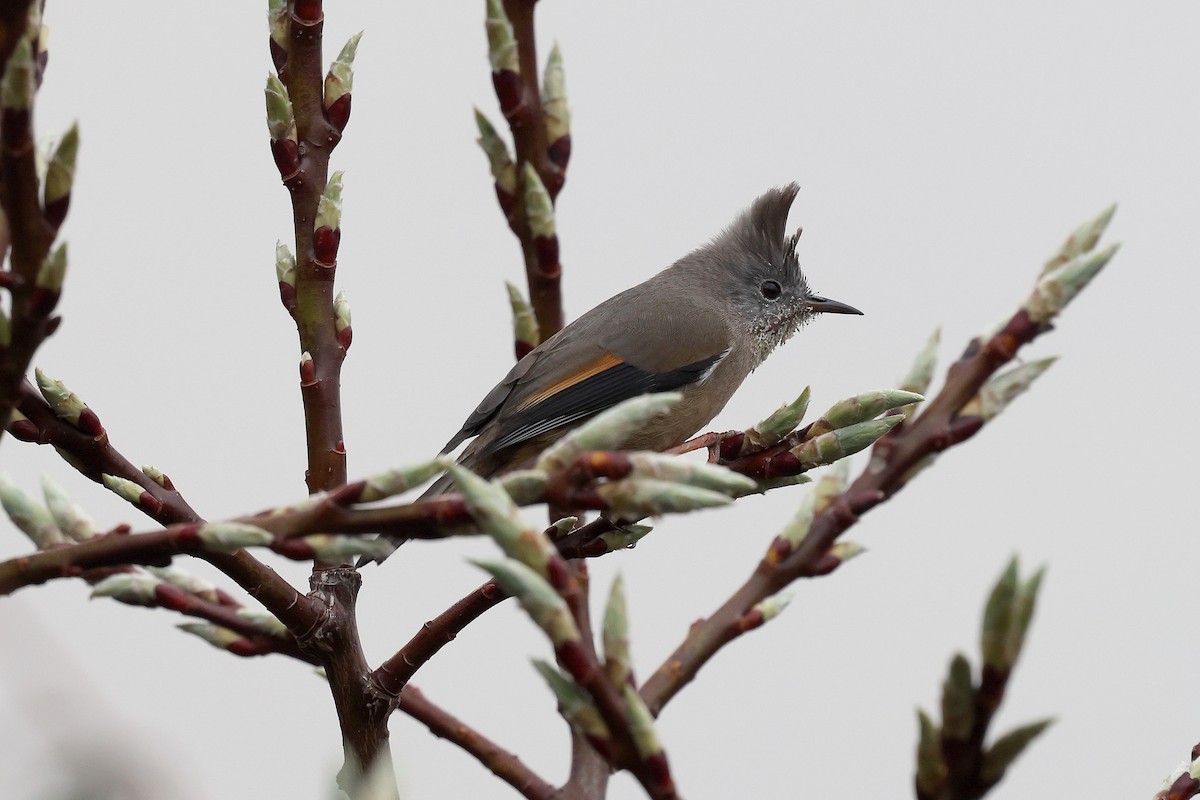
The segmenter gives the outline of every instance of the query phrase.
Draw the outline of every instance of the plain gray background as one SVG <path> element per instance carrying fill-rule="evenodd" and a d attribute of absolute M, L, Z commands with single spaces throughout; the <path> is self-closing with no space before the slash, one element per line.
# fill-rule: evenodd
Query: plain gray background
<path fill-rule="evenodd" d="M 1196 263 L 1198 10 L 1194 3 L 616 2 L 589 4 L 544 0 L 539 9 L 540 56 L 561 42 L 573 115 L 574 154 L 558 213 L 567 311 L 573 317 L 701 244 L 766 187 L 795 179 L 803 185 L 791 221 L 806 226 L 800 257 L 815 289 L 864 309 L 865 318 L 820 318 L 755 373 L 712 427 L 744 428 L 812 384 L 816 412 L 849 393 L 894 385 L 934 326 L 944 326 L 943 367 L 974 334 L 1011 315 L 1044 262 L 1072 228 L 1114 201 L 1122 203 L 1105 241 L 1124 241 L 1118 257 L 1027 356 L 1063 355 L 1029 395 L 851 532 L 870 552 L 831 577 L 801 584 L 786 614 L 723 652 L 665 712 L 659 729 L 687 798 L 910 795 L 916 705 L 935 705 L 948 657 L 963 648 L 977 664 L 978 619 L 987 588 L 1011 554 L 1050 568 L 1030 641 L 1000 719 L 1000 729 L 1050 714 L 1060 720 L 1016 767 L 994 797 L 1149 796 L 1200 735 L 1193 640 L 1195 517 Z M 264 4 L 49 3 L 50 64 L 36 114 L 43 137 L 80 120 L 83 144 L 66 236 L 72 253 L 60 330 L 35 361 L 89 401 L 127 457 L 165 469 L 202 514 L 217 519 L 302 497 L 304 457 L 295 329 L 276 299 L 274 240 L 290 237 L 290 207 L 268 152 L 262 89 L 269 66 Z M 503 279 L 521 280 L 519 250 L 496 207 L 484 158 L 473 143 L 472 104 L 499 120 L 489 78 L 480 2 L 327 4 L 327 57 L 362 29 L 351 123 L 333 165 L 347 172 L 338 282 L 353 302 L 355 341 L 343 377 L 351 475 L 418 460 L 435 452 L 512 360 Z M 0 781 L 9 797 L 52 797 L 72 769 L 113 771 L 153 798 L 325 798 L 342 756 L 326 687 L 304 666 L 277 657 L 241 661 L 174 630 L 177 615 L 88 600 L 84 583 L 61 581 L 0 600 Z M 644 676 L 744 578 L 799 501 L 801 490 L 741 501 L 730 510 L 667 520 L 636 549 L 592 563 L 599 597 L 619 568 L 630 594 L 634 658 Z M 550 650 L 512 604 L 488 614 L 419 674 L 416 684 L 557 782 L 566 774 L 566 731 L 527 660 Z M 365 647 L 375 664 L 481 578 L 463 557 L 494 552 L 487 540 L 411 545 L 384 567 L 366 570 L 361 609 Z M 515 797 L 472 760 L 399 715 L 391 738 L 405 798 Z M 0 463 L 31 491 L 47 471 L 103 522 L 150 527 L 135 511 L 72 472 L 50 452 L 5 438 Z M 4 521 L 3 556 L 25 553 L 29 544 Z M 612 797 L 641 796 L 631 779 L 616 777 Z M 304 565 L 282 562 L 280 571 L 303 586 Z"/>

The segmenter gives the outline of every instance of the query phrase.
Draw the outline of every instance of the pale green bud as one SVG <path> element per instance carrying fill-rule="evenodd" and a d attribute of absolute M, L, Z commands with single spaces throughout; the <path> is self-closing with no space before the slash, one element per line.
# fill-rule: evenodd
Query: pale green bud
<path fill-rule="evenodd" d="M 40 267 L 36 279 L 36 286 L 54 292 L 61 292 L 62 287 L 68 262 L 67 255 L 67 242 L 62 242 L 49 252 Z"/>
<path fill-rule="evenodd" d="M 28 38 L 22 37 L 17 43 L 9 59 L 0 84 L 0 106 L 13 109 L 27 109 L 31 107 L 34 91 L 34 71 L 31 46 Z"/>
<path fill-rule="evenodd" d="M 529 505 L 538 501 L 544 491 L 547 481 L 547 474 L 537 469 L 509 471 L 495 480 L 518 506 Z"/>
<path fill-rule="evenodd" d="M 657 755 L 663 751 L 655 729 L 653 716 L 638 692 L 634 687 L 626 683 L 622 687 L 630 729 L 638 754 L 644 759 Z"/>
<path fill-rule="evenodd" d="M 1050 357 L 1036 361 L 1027 362 L 990 379 L 982 388 L 959 412 L 960 416 L 976 415 L 989 422 L 1002 411 L 1018 396 L 1026 391 L 1038 377 L 1056 361 L 1058 357 Z"/>
<path fill-rule="evenodd" d="M 272 141 L 280 141 L 286 139 L 297 142 L 297 129 L 293 109 L 287 88 L 275 73 L 271 71 L 268 75 L 265 93 L 267 117 L 269 134 Z"/>
<path fill-rule="evenodd" d="M 360 498 L 361 502 L 372 502 L 401 494 L 426 482 L 435 475 L 444 471 L 450 462 L 440 457 L 428 461 L 405 467 L 387 470 L 370 476 L 365 480 L 365 487 Z"/>
<path fill-rule="evenodd" d="M 1101 251 L 1081 254 L 1043 276 L 1023 306 L 1032 322 L 1039 323 L 1048 322 L 1062 310 L 1095 276 L 1111 259 L 1118 249 L 1120 244 L 1113 244 Z"/>
<path fill-rule="evenodd" d="M 210 582 L 174 565 L 165 567 L 146 566 L 144 569 L 155 577 L 184 591 L 211 603 L 219 603 L 219 598 L 216 586 Z"/>
<path fill-rule="evenodd" d="M 489 59 L 493 73 L 508 69 L 519 74 L 519 64 L 517 43 L 512 26 L 503 7 L 501 0 L 487 0 L 486 28 L 489 45 Z"/>
<path fill-rule="evenodd" d="M 793 594 L 788 592 L 780 592 L 766 598 L 755 605 L 752 609 L 759 612 L 763 615 L 763 623 L 767 622 L 777 616 L 789 605 L 793 598 Z"/>
<path fill-rule="evenodd" d="M 1009 645 L 1014 619 L 1014 606 L 1018 591 L 1018 560 L 1014 557 L 1009 563 L 1004 572 L 993 588 L 985 607 L 981 639 L 981 650 L 984 662 L 988 666 L 1001 671 L 1007 671 L 1013 665 L 1009 658 Z"/>
<path fill-rule="evenodd" d="M 480 136 L 476 141 L 488 159 L 491 173 L 497 186 L 510 195 L 516 196 L 517 188 L 516 168 L 507 145 L 484 114 L 475 108 L 475 117 Z"/>
<path fill-rule="evenodd" d="M 629 478 L 601 484 L 595 489 L 607 504 L 609 511 L 620 516 L 637 518 L 668 513 L 683 513 L 700 509 L 727 505 L 732 501 L 728 495 L 707 489 L 648 478 Z"/>
<path fill-rule="evenodd" d="M 619 448 L 631 434 L 640 429 L 652 418 L 667 413 L 683 396 L 678 393 L 669 392 L 644 395 L 625 401 L 593 418 L 567 434 L 542 453 L 535 466 L 539 470 L 549 473 L 565 467 L 584 452 Z"/>
<path fill-rule="evenodd" d="M 540 342 L 540 334 L 535 313 L 532 308 L 522 295 L 519 289 L 510 282 L 505 282 L 513 317 L 513 323 L 514 339 L 532 348 L 537 346 Z"/>
<path fill-rule="evenodd" d="M 581 635 L 564 600 L 541 575 L 515 559 L 498 560 L 474 560 L 470 562 L 491 573 L 500 587 L 516 598 L 531 618 L 547 635 L 556 648 L 570 642 L 580 642 Z"/>
<path fill-rule="evenodd" d="M 975 692 L 972 680 L 971 667 L 965 656 L 960 653 L 955 655 L 950 664 L 947 678 L 943 685 L 941 705 L 944 731 L 945 736 L 952 739 L 965 740 L 970 736 L 974 724 L 975 714 Z"/>
<path fill-rule="evenodd" d="M 1090 251 L 1095 247 L 1116 211 L 1117 205 L 1113 204 L 1092 219 L 1084 223 L 1074 230 L 1059 249 L 1045 264 L 1041 274 L 1045 276 L 1075 258 Z"/>
<path fill-rule="evenodd" d="M 339 291 L 335 298 L 334 304 L 335 322 L 335 330 L 340 333 L 351 326 L 352 322 L 351 307 L 344 291 Z"/>
<path fill-rule="evenodd" d="M 585 735 L 594 739 L 607 740 L 610 734 L 601 716 L 589 697 L 572 679 L 547 662 L 533 658 L 532 663 L 554 694 L 563 717 L 574 727 Z"/>
<path fill-rule="evenodd" d="M 234 643 L 244 638 L 238 633 L 208 622 L 179 623 L 176 627 L 183 631 L 198 637 L 217 649 L 226 650 Z"/>
<path fill-rule="evenodd" d="M 918 709 L 919 729 L 919 738 L 916 756 L 916 769 L 915 784 L 919 795 L 923 797 L 936 796 L 947 781 L 948 769 L 942 754 L 941 743 L 941 734 L 937 727 L 924 711 Z"/>
<path fill-rule="evenodd" d="M 363 556 L 375 561 L 382 561 L 392 554 L 398 546 L 385 538 L 370 538 L 363 536 L 315 534 L 304 537 L 300 540 L 311 547 L 315 558 L 325 560 L 333 560 L 355 556 Z"/>
<path fill-rule="evenodd" d="M 294 287 L 296 282 L 296 260 L 289 247 L 277 239 L 276 250 L 276 270 L 278 282 Z"/>
<path fill-rule="evenodd" d="M 145 490 L 142 486 L 135 482 L 125 478 L 105 473 L 102 476 L 102 482 L 104 486 L 125 500 L 136 505 L 140 504 L 140 500 Z"/>
<path fill-rule="evenodd" d="M 708 489 L 732 496 L 737 496 L 756 491 L 759 485 L 753 479 L 720 466 L 652 452 L 633 452 L 628 455 L 632 468 L 630 478 L 653 478 Z"/>
<path fill-rule="evenodd" d="M 600 535 L 600 539 L 604 542 L 610 552 L 617 550 L 634 547 L 640 540 L 653 530 L 653 526 L 634 524 L 630 524 Z"/>
<path fill-rule="evenodd" d="M 324 191 L 319 201 L 314 230 L 326 226 L 332 229 L 338 229 L 340 226 L 342 207 L 343 171 L 335 171 L 328 181 Z"/>
<path fill-rule="evenodd" d="M 78 123 L 73 123 L 58 143 L 49 161 L 45 178 L 44 201 L 47 206 L 70 194 L 73 183 L 79 143 L 79 134 Z"/>
<path fill-rule="evenodd" d="M 1027 746 L 1054 722 L 1054 718 L 1049 718 L 1021 726 L 999 737 L 985 752 L 979 778 L 987 785 L 997 782 L 1001 779 L 1006 771 Z"/>
<path fill-rule="evenodd" d="M 884 390 L 867 392 L 838 402 L 810 427 L 805 437 L 810 439 L 833 430 L 841 429 L 873 419 L 885 411 L 925 400 L 920 394 L 899 390 Z"/>
<path fill-rule="evenodd" d="M 95 523 L 79 505 L 72 501 L 64 489 L 48 475 L 44 475 L 42 481 L 44 498 L 48 509 L 58 529 L 72 541 L 80 542 L 95 536 L 97 531 Z"/>
<path fill-rule="evenodd" d="M 348 40 L 331 66 L 324 83 L 324 107 L 329 108 L 332 104 L 343 96 L 352 92 L 353 84 L 353 63 L 363 32 L 360 31 Z"/>
<path fill-rule="evenodd" d="M 246 620 L 267 635 L 282 638 L 286 637 L 288 633 L 286 626 L 274 615 L 265 609 L 244 607 L 236 611 L 237 616 Z"/>
<path fill-rule="evenodd" d="M 805 466 L 809 468 L 831 463 L 860 451 L 871 445 L 904 419 L 897 415 L 854 424 L 825 433 L 807 441 L 789 451 Z"/>
<path fill-rule="evenodd" d="M 482 531 L 492 537 L 510 559 L 515 559 L 536 571 L 541 577 L 548 575 L 547 563 L 557 556 L 557 552 L 546 536 L 539 530 L 529 527 L 521 518 L 517 507 L 507 493 L 498 485 L 476 475 L 465 467 L 456 464 L 449 466 L 449 471 L 472 516 Z"/>
<path fill-rule="evenodd" d="M 745 431 L 745 443 L 742 448 L 743 452 L 761 451 L 779 442 L 796 428 L 806 413 L 811 397 L 810 387 L 806 387 L 798 398 L 792 402 L 781 407 L 761 422 Z"/>
<path fill-rule="evenodd" d="M 53 411 L 55 415 L 73 425 L 77 425 L 83 412 L 88 407 L 77 395 L 68 389 L 62 381 L 52 379 L 38 367 L 35 371 L 35 379 L 41 393 Z"/>
<path fill-rule="evenodd" d="M 553 143 L 570 132 L 570 111 L 568 106 L 565 85 L 565 73 L 559 46 L 557 42 L 553 46 L 547 61 L 541 91 L 542 106 L 544 115 L 548 142 Z"/>
<path fill-rule="evenodd" d="M 628 617 L 622 577 L 619 573 L 613 581 L 605 612 L 602 629 L 606 672 L 610 681 L 616 686 L 624 684 L 629 678 L 632 668 L 628 627 Z"/>
<path fill-rule="evenodd" d="M 204 543 L 207 550 L 219 552 L 233 552 L 244 547 L 265 546 L 273 544 L 274 536 L 269 532 L 252 524 L 237 522 L 212 522 L 203 524 L 197 531 L 198 536 Z"/>
<path fill-rule="evenodd" d="M 8 473 L 0 473 L 0 503 L 11 520 L 22 532 L 26 534 L 38 549 L 44 549 L 50 546 L 65 543 L 69 540 L 56 525 L 50 512 L 15 484 Z"/>
<path fill-rule="evenodd" d="M 531 234 L 536 237 L 550 238 L 556 235 L 556 227 L 553 203 L 548 192 L 545 187 L 540 176 L 532 165 L 526 162 L 524 166 L 523 174 L 525 187 L 525 206 Z"/>
<path fill-rule="evenodd" d="M 158 578 L 142 570 L 132 572 L 115 574 L 101 580 L 93 586 L 90 598 L 109 597 L 120 602 L 132 605 L 151 606 L 156 605 L 156 588 L 161 582 Z"/>

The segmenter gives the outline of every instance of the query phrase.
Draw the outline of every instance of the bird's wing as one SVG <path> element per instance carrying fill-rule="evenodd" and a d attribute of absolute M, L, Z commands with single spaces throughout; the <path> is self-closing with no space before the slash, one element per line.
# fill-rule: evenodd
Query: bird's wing
<path fill-rule="evenodd" d="M 704 379 L 728 352 L 728 337 L 722 324 L 697 319 L 695 314 L 657 304 L 631 303 L 620 295 L 577 320 L 566 330 L 532 351 L 488 394 L 447 446 L 446 452 L 494 422 L 494 430 L 482 453 L 496 452 L 588 418 L 624 400 L 647 393 L 675 390 Z"/>

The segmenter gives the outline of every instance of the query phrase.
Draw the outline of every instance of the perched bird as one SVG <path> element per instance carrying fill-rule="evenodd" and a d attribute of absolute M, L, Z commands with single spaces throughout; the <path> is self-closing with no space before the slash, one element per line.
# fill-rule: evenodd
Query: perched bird
<path fill-rule="evenodd" d="M 627 399 L 650 392 L 680 391 L 683 400 L 620 444 L 623 449 L 665 450 L 683 442 L 716 416 L 751 371 L 817 313 L 862 314 L 856 308 L 812 293 L 794 252 L 801 232 L 785 235 L 787 215 L 800 187 L 790 184 L 767 191 L 717 237 L 646 281 L 603 302 L 525 355 L 483 400 L 445 446 L 445 454 L 473 436 L 459 461 L 480 475 L 489 476 L 522 465 L 576 425 Z M 426 494 L 448 491 L 452 482 L 443 477 Z"/>
<path fill-rule="evenodd" d="M 613 449 L 664 450 L 682 443 L 716 416 L 751 371 L 817 313 L 862 314 L 856 308 L 812 293 L 800 268 L 795 250 L 801 231 L 786 235 L 786 219 L 799 187 L 790 184 L 767 191 L 715 238 L 651 278 L 599 304 L 525 355 L 484 399 L 445 446 L 443 455 L 473 436 L 458 461 L 480 475 L 489 476 L 526 464 L 547 446 L 585 420 L 629 398 L 652 392 L 679 391 L 683 399 Z M 422 497 L 444 493 L 454 486 L 447 474 L 434 483 Z"/>

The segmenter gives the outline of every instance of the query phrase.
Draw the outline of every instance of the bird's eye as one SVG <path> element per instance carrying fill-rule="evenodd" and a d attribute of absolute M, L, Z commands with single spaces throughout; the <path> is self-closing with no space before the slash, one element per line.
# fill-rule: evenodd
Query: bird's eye
<path fill-rule="evenodd" d="M 782 293 L 782 289 L 779 283 L 774 280 L 765 280 L 760 287 L 760 291 L 763 297 L 769 300 L 775 300 L 779 298 Z"/>

